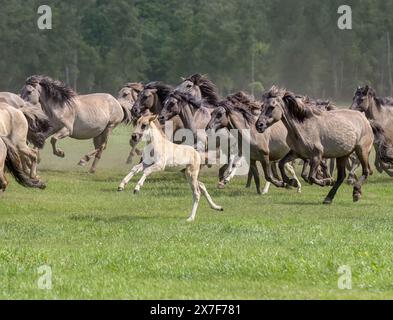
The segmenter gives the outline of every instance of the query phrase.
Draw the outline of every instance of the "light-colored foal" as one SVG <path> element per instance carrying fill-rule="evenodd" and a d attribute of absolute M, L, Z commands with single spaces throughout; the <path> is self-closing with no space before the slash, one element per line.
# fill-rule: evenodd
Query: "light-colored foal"
<path fill-rule="evenodd" d="M 138 121 L 132 139 L 138 143 L 144 134 L 150 142 L 144 149 L 142 162 L 133 168 L 129 174 L 125 177 L 119 186 L 118 190 L 123 191 L 125 187 L 136 174 L 143 172 L 142 177 L 137 184 L 133 193 L 138 193 L 143 185 L 148 176 L 155 172 L 163 171 L 168 167 L 185 167 L 185 175 L 190 185 L 193 195 L 193 202 L 191 214 L 188 221 L 192 223 L 195 219 L 201 195 L 206 198 L 211 208 L 218 211 L 223 211 L 222 207 L 215 204 L 212 199 L 203 183 L 198 180 L 201 164 L 201 156 L 193 147 L 181 145 L 177 145 L 167 140 L 164 134 L 159 128 L 157 121 L 157 116 L 143 116 Z M 153 151 L 154 155 L 150 156 Z"/>

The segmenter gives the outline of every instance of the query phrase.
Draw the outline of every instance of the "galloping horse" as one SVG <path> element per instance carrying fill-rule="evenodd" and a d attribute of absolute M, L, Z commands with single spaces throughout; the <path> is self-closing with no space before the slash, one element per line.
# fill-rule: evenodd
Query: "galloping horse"
<path fill-rule="evenodd" d="M 284 168 L 285 164 L 297 158 L 305 159 L 311 159 L 309 181 L 320 186 L 327 186 L 333 183 L 332 179 L 318 179 L 317 172 L 323 158 L 330 159 L 337 159 L 338 178 L 323 204 L 331 204 L 339 188 L 345 179 L 346 164 L 350 155 L 355 152 L 361 163 L 363 171 L 362 175 L 354 185 L 353 199 L 356 203 L 361 197 L 361 187 L 370 174 L 369 157 L 373 144 L 373 134 L 371 126 L 365 116 L 358 112 L 347 110 L 324 111 L 314 107 L 307 106 L 291 92 L 273 87 L 264 97 L 264 108 L 256 124 L 257 130 L 262 133 L 279 121 L 283 122 L 288 131 L 287 142 L 291 150 L 279 164 L 284 183 L 278 186 L 283 187 L 287 184 L 296 185 L 296 181 L 287 177 Z"/>
<path fill-rule="evenodd" d="M 54 80 L 46 76 L 32 76 L 26 80 L 25 85 L 22 90 L 22 98 L 28 101 L 37 97 L 45 113 L 50 120 L 52 128 L 46 134 L 46 138 L 53 136 L 51 140 L 53 152 L 57 157 L 64 157 L 65 153 L 56 146 L 57 141 L 69 137 L 80 140 L 84 140 L 93 139 L 95 150 L 85 156 L 80 160 L 79 165 L 84 165 L 94 157 L 94 161 L 89 172 L 94 173 L 103 152 L 106 148 L 109 136 L 115 127 L 122 123 L 129 123 L 131 120 L 129 115 L 131 111 L 122 107 L 118 101 L 112 96 L 108 94 L 77 95 L 72 89 L 60 81 Z"/>
<path fill-rule="evenodd" d="M 222 207 L 215 204 L 209 194 L 204 184 L 198 180 L 202 161 L 198 152 L 192 146 L 177 145 L 169 141 L 161 130 L 157 121 L 157 116 L 141 116 L 138 121 L 132 138 L 138 143 L 144 135 L 147 135 L 150 144 L 146 146 L 143 160 L 139 165 L 135 166 L 126 178 L 125 177 L 118 189 L 124 189 L 125 185 L 130 181 L 135 174 L 143 171 L 143 175 L 134 190 L 134 193 L 138 193 L 143 185 L 148 176 L 155 172 L 163 171 L 168 167 L 185 167 L 185 174 L 191 188 L 193 195 L 193 204 L 191 214 L 188 220 L 190 222 L 194 221 L 199 203 L 201 194 L 205 196 L 211 208 L 218 211 L 223 211 Z M 154 158 L 149 157 L 151 151 L 154 151 Z"/>
<path fill-rule="evenodd" d="M 5 103 L 0 102 L 0 144 L 1 149 L 0 154 L 0 189 L 5 190 L 8 184 L 8 182 L 4 175 L 4 165 L 8 168 L 11 173 L 20 184 L 27 187 L 40 188 L 45 188 L 45 185 L 40 180 L 36 178 L 36 174 L 37 152 L 29 148 L 27 144 L 28 123 L 25 117 L 21 111 Z M 27 162 L 31 163 L 31 177 L 28 177 L 23 169 L 23 163 Z"/>

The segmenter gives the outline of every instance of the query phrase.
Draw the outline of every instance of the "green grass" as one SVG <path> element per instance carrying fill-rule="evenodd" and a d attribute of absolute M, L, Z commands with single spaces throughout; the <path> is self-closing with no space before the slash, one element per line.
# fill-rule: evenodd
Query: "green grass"
<path fill-rule="evenodd" d="M 364 187 L 364 197 L 360 203 L 353 204 L 351 198 L 352 190 L 346 185 L 340 190 L 333 206 L 325 207 L 320 204 L 329 190 L 305 185 L 302 195 L 292 191 L 272 188 L 268 196 L 257 196 L 254 190 L 244 189 L 245 178 L 237 179 L 223 191 L 216 190 L 216 178 L 211 172 L 203 173 L 202 177 L 215 201 L 226 208 L 224 213 L 216 213 L 208 208 L 206 201 L 202 199 L 196 222 L 192 225 L 186 222 L 191 206 L 191 193 L 181 174 L 174 172 L 157 174 L 148 180 L 140 195 L 134 196 L 131 191 L 136 181 L 132 182 L 125 193 L 116 193 L 116 187 L 129 168 L 124 163 L 129 150 L 127 129 L 119 129 L 113 136 L 98 173 L 93 176 L 75 165 L 82 154 L 91 149 L 90 143 L 83 143 L 71 140 L 60 142 L 66 152 L 66 159 L 54 158 L 47 149 L 43 155 L 40 174 L 49 186 L 45 191 L 23 189 L 14 182 L 0 200 L 0 298 L 7 299 L 96 299 L 354 299 L 393 299 L 393 182 L 389 177 L 374 175 Z M 37 286 L 38 275 L 37 268 L 42 265 L 50 265 L 53 273 L 53 289 L 48 291 L 39 290 Z M 337 289 L 338 268 L 343 265 L 351 265 L 353 276 L 353 289 L 344 291 Z"/>

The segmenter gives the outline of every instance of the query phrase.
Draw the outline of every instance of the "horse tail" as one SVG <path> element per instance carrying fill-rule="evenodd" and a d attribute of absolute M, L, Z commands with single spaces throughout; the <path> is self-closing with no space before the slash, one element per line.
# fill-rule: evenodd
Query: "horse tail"
<path fill-rule="evenodd" d="M 37 106 L 30 104 L 20 109 L 23 113 L 28 123 L 28 136 L 27 138 L 29 142 L 40 149 L 44 148 L 46 137 L 45 133 L 48 132 L 51 127 L 50 122 L 48 118 L 41 108 Z"/>
<path fill-rule="evenodd" d="M 19 155 L 13 143 L 7 138 L 1 137 L 2 141 L 3 141 L 7 148 L 7 154 L 5 162 L 5 166 L 18 183 L 24 187 L 45 189 L 45 185 L 41 181 L 30 178 L 24 171 L 22 167 L 22 163 Z"/>

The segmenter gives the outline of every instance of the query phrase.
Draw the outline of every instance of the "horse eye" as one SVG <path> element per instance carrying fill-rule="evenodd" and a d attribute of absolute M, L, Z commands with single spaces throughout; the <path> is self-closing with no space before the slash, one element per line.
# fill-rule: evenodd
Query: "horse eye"
<path fill-rule="evenodd" d="M 146 129 L 147 125 L 145 124 L 144 124 L 141 126 L 142 130 Z"/>
<path fill-rule="evenodd" d="M 187 88 L 192 88 L 192 86 L 193 85 L 189 84 L 188 83 Z"/>

